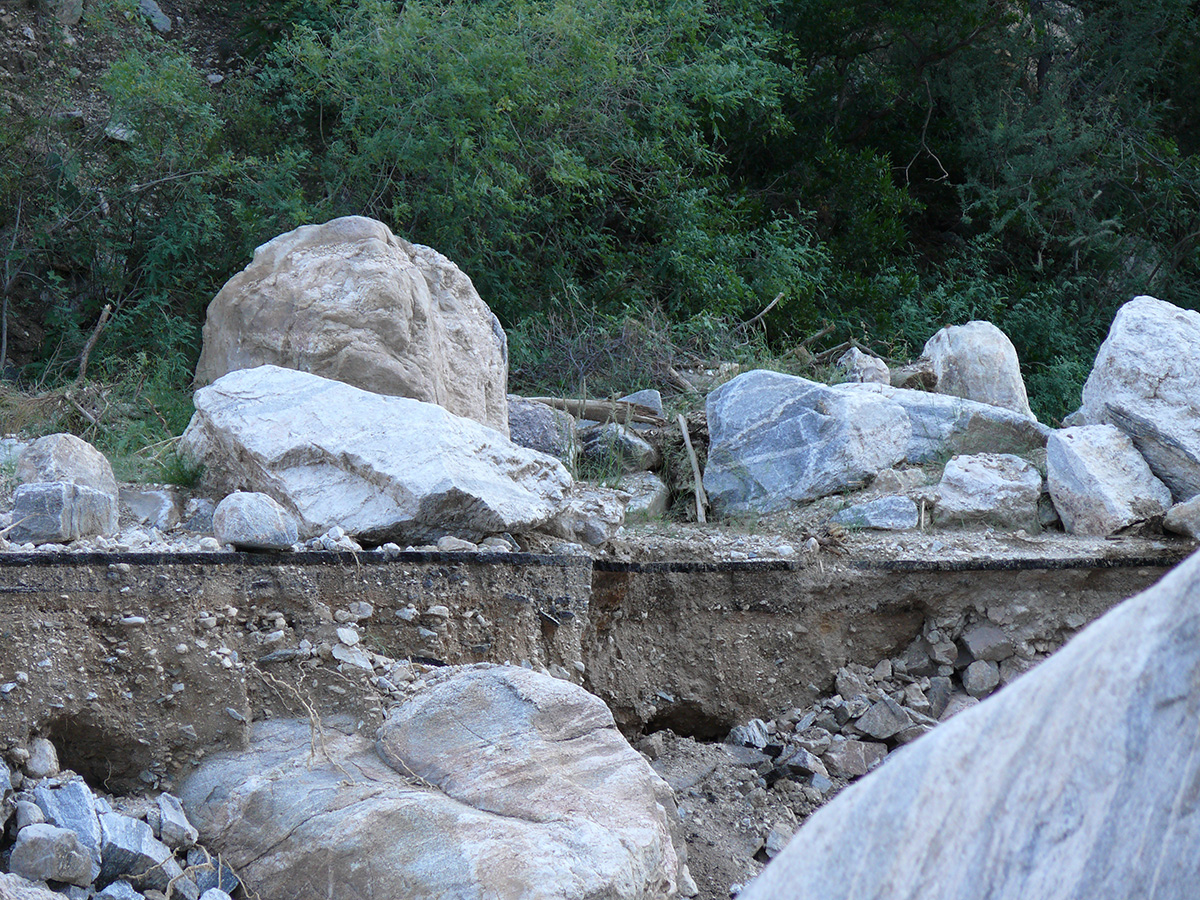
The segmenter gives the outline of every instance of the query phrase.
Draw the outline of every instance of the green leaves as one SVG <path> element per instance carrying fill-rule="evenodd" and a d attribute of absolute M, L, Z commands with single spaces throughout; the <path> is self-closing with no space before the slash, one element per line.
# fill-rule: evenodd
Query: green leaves
<path fill-rule="evenodd" d="M 279 109 L 307 128 L 306 138 L 324 160 L 317 177 L 326 190 L 328 214 L 353 211 L 383 217 L 401 234 L 441 248 L 469 272 L 485 297 L 507 322 L 559 301 L 570 285 L 600 309 L 656 304 L 681 315 L 708 307 L 737 313 L 765 302 L 766 281 L 808 287 L 809 256 L 772 243 L 783 239 L 813 245 L 799 218 L 767 211 L 730 177 L 726 150 L 735 135 L 741 145 L 755 129 L 779 135 L 789 128 L 783 107 L 800 94 L 802 80 L 771 56 L 777 41 L 761 17 L 720 17 L 698 0 L 615 5 L 597 0 L 510 0 L 490 3 L 408 3 L 399 17 L 385 4 L 364 4 L 329 34 L 302 28 L 281 45 L 266 76 L 283 91 Z M 780 275 L 784 260 L 797 271 Z"/>

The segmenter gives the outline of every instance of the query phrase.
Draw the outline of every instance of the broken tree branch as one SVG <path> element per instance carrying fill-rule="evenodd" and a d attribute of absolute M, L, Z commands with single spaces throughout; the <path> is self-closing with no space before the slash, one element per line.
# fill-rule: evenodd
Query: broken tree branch
<path fill-rule="evenodd" d="M 624 401 L 606 400 L 590 400 L 567 398 L 531 397 L 527 400 L 541 403 L 566 412 L 578 419 L 585 419 L 602 422 L 613 421 L 625 424 L 633 423 L 654 425 L 660 427 L 666 424 L 666 420 L 659 416 L 649 407 Z"/>
<path fill-rule="evenodd" d="M 86 343 L 80 356 L 79 371 L 76 381 L 81 381 L 85 378 L 89 357 L 102 331 L 106 325 L 112 312 L 112 304 L 110 303 L 103 308 L 93 332 Z"/>
<path fill-rule="evenodd" d="M 766 307 L 751 319 L 737 326 L 737 330 L 747 331 L 754 325 L 765 317 L 784 297 L 784 292 L 780 292 Z"/>
<path fill-rule="evenodd" d="M 697 514 L 697 521 L 701 524 L 706 524 L 706 518 L 705 507 L 709 504 L 702 483 L 702 476 L 697 456 L 693 447 L 684 414 L 680 413 L 678 419 L 684 443 L 693 471 L 695 487 L 695 498 Z"/>

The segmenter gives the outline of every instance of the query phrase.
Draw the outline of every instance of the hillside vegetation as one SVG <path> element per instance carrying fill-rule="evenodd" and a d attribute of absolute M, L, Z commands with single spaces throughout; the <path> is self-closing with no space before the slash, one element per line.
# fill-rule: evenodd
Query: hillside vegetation
<path fill-rule="evenodd" d="M 188 387 L 206 304 L 260 243 L 295 226 L 347 214 L 366 214 L 457 261 L 510 331 L 514 388 L 599 393 L 640 387 L 664 356 L 777 355 L 823 329 L 825 348 L 852 338 L 893 359 L 916 353 L 936 328 L 980 317 L 997 323 L 1017 344 L 1036 413 L 1051 423 L 1070 411 L 1115 308 L 1137 292 L 1200 309 L 1200 27 L 1194 0 L 1086 0 L 1082 2 L 739 0 L 527 0 L 208 3 L 201 32 L 155 33 L 130 0 L 90 0 L 69 35 L 46 14 L 37 15 L 40 42 L 9 47 L 0 108 L 0 286 L 4 289 L 0 365 L 9 384 L 30 391 L 87 378 L 118 388 L 81 387 L 61 409 L 97 439 L 113 403 L 142 410 L 142 428 L 111 441 L 154 442 L 178 433 L 189 414 Z M 202 4 L 161 4 L 186 21 Z M 738 328 L 780 297 L 753 328 Z"/>

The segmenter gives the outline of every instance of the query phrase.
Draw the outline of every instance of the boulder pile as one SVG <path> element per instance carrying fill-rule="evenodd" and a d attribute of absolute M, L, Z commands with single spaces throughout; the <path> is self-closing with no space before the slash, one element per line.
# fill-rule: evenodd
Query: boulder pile
<path fill-rule="evenodd" d="M 291 231 L 258 248 L 253 262 L 226 285 L 210 306 L 197 376 L 196 413 L 179 446 L 185 458 L 203 470 L 201 498 L 117 484 L 104 457 L 76 437 L 51 435 L 24 450 L 0 546 L 76 545 L 80 549 L 266 550 L 437 547 L 511 549 L 516 535 L 538 531 L 574 545 L 602 547 L 620 535 L 627 516 L 662 517 L 675 496 L 724 518 L 780 512 L 840 495 L 842 503 L 827 513 L 826 526 L 896 532 L 939 528 L 1033 533 L 1059 527 L 1074 535 L 1102 537 L 1141 525 L 1200 535 L 1200 517 L 1184 505 L 1200 494 L 1200 428 L 1191 400 L 1199 389 L 1188 361 L 1200 355 L 1200 316 L 1151 297 L 1136 297 L 1120 309 L 1087 383 L 1081 409 L 1056 430 L 1032 416 L 1013 343 L 987 321 L 944 328 L 930 338 L 916 364 L 895 368 L 853 346 L 837 363 L 847 380 L 829 385 L 771 371 L 744 371 L 708 393 L 695 468 L 666 465 L 670 432 L 658 390 L 639 391 L 613 403 L 521 398 L 505 394 L 507 363 L 504 333 L 465 275 L 437 252 L 398 239 L 380 222 L 351 216 Z M 117 536 L 121 505 L 134 526 Z"/>
<path fill-rule="evenodd" d="M 229 900 L 241 883 L 232 869 L 198 842 L 198 834 L 175 796 L 165 792 L 153 798 L 115 798 L 96 793 L 77 774 L 60 770 L 55 746 L 41 737 L 22 750 L 23 765 L 14 771 L 0 760 L 0 835 L 7 830 L 13 837 L 7 852 L 6 874 L 0 874 L 0 897 L 22 900 L 61 900 L 64 896 L 78 900 L 160 900 L 169 896 L 186 900 Z"/>
<path fill-rule="evenodd" d="M 1156 897 L 1177 900 L 1194 897 L 1200 880 L 1200 811 L 1190 798 L 1198 777 L 1195 673 L 1200 670 L 1200 556 L 1193 555 L 1153 588 L 1129 600 L 1090 625 L 1055 656 L 1003 691 L 890 757 L 885 764 L 814 814 L 758 880 L 742 896 L 750 900 L 789 896 L 831 900 L 866 897 L 935 900 L 985 893 L 994 898 Z M 891 721 L 881 712 L 869 724 Z"/>
<path fill-rule="evenodd" d="M 1200 421 L 1193 402 L 1199 388 L 1189 362 L 1200 357 L 1200 315 L 1150 297 L 1136 297 L 1119 311 L 1085 387 L 1083 406 L 1062 429 L 1048 429 L 1032 417 L 1011 341 L 990 323 L 974 322 L 942 330 L 926 343 L 925 365 L 917 367 L 932 379 L 932 392 L 883 384 L 861 354 L 842 360 L 851 380 L 833 387 L 773 372 L 754 371 L 741 374 L 708 395 L 707 412 L 711 441 L 703 485 L 715 507 L 724 514 L 773 512 L 835 494 L 853 492 L 907 467 L 940 467 L 936 490 L 917 482 L 902 492 L 859 507 L 852 498 L 834 520 L 849 526 L 898 530 L 924 527 L 927 520 L 941 526 L 1036 531 L 1059 522 L 1068 533 L 1104 537 L 1139 523 L 1163 523 L 1191 536 L 1190 518 L 1170 510 L 1200 494 Z"/>

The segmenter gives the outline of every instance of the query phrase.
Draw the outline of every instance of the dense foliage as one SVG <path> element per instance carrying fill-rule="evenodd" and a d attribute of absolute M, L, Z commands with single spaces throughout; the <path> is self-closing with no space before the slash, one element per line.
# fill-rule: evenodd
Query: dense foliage
<path fill-rule="evenodd" d="M 111 119 L 107 131 L 73 128 L 63 114 L 82 75 L 65 57 L 26 82 L 24 102 L 0 115 L 0 185 L 0 269 L 9 334 L 0 335 L 0 364 L 22 381 L 71 377 L 105 305 L 112 319 L 91 354 L 92 373 L 122 378 L 139 352 L 141 377 L 185 387 L 206 303 L 258 243 L 299 224 L 351 213 L 370 215 L 456 259 L 509 328 L 521 377 L 550 366 L 558 326 L 582 320 L 627 342 L 641 334 L 656 345 L 721 333 L 782 297 L 764 320 L 769 347 L 778 352 L 829 323 L 831 344 L 853 336 L 897 357 L 916 352 L 937 327 L 976 318 L 992 319 L 1017 343 L 1036 410 L 1051 422 L 1070 410 L 1114 309 L 1135 293 L 1149 292 L 1191 309 L 1200 307 L 1199 37 L 1194 0 L 1006 1 L 995 0 L 665 0 L 406 0 L 290 0 L 273 4 L 227 4 L 244 67 L 217 90 L 176 45 L 146 30 L 109 64 L 98 86 Z M 133 0 L 95 0 L 81 29 L 125 28 Z"/>

